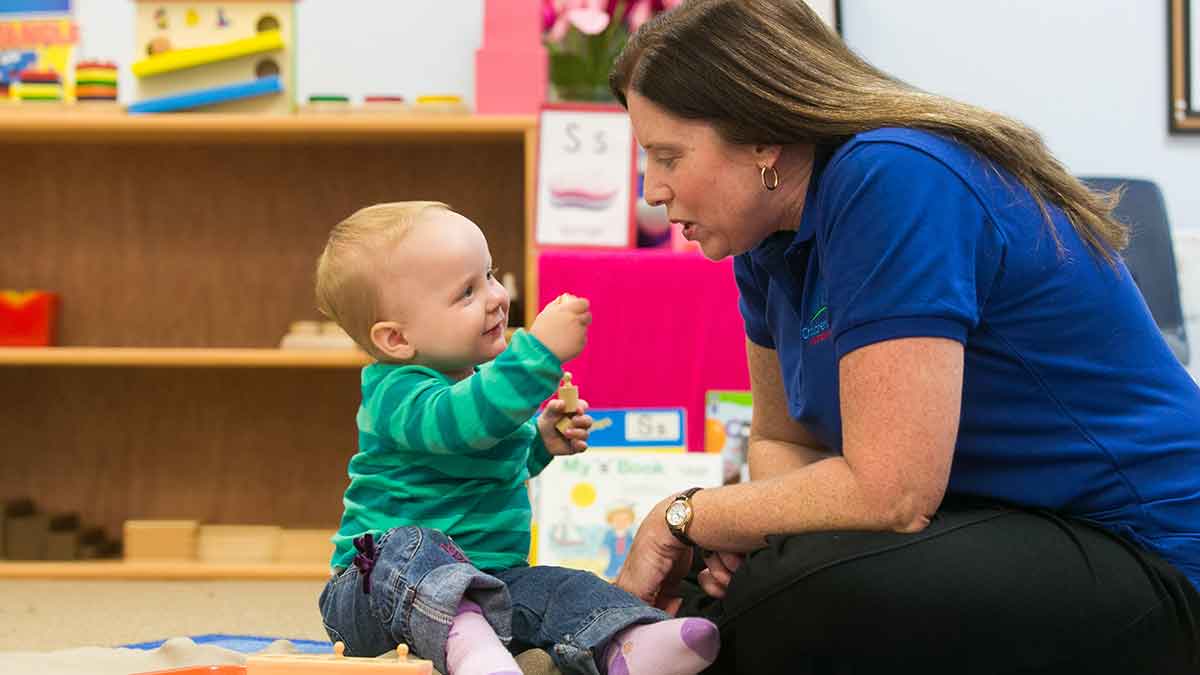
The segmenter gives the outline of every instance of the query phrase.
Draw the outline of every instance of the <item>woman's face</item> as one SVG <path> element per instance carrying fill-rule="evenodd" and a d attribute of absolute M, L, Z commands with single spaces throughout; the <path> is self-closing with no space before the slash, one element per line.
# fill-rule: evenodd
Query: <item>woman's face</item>
<path fill-rule="evenodd" d="M 706 258 L 716 260 L 748 251 L 779 228 L 778 213 L 762 184 L 760 172 L 762 166 L 774 165 L 779 153 L 779 146 L 741 146 L 727 143 L 708 122 L 680 118 L 630 89 L 627 94 L 628 109 L 637 141 L 648 152 L 643 196 L 650 205 L 665 204 L 672 224 L 681 227 L 685 238 L 698 242 Z"/>

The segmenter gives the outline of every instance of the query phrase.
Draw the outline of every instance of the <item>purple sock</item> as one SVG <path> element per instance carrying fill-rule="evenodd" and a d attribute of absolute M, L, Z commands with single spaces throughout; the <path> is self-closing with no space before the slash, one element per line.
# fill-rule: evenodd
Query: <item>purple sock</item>
<path fill-rule="evenodd" d="M 446 647 L 447 675 L 521 675 L 521 671 L 512 656 L 501 642 L 475 602 L 464 599 L 460 602 L 457 614 L 451 625 Z"/>
<path fill-rule="evenodd" d="M 697 618 L 685 618 L 633 626 L 622 631 L 613 638 L 605 652 L 605 660 L 608 675 L 694 675 L 713 663 L 719 650 L 719 633 L 717 627 L 708 620 Z"/>

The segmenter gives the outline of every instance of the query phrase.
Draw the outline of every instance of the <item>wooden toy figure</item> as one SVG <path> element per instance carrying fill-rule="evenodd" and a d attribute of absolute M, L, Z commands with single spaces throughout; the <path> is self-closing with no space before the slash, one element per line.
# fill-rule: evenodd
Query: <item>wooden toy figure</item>
<path fill-rule="evenodd" d="M 559 432 L 564 434 L 571 426 L 571 419 L 579 412 L 578 407 L 578 387 L 572 384 L 572 374 L 569 372 L 564 372 L 563 380 L 557 394 L 558 398 L 564 402 L 564 411 L 565 416 L 555 425 Z"/>

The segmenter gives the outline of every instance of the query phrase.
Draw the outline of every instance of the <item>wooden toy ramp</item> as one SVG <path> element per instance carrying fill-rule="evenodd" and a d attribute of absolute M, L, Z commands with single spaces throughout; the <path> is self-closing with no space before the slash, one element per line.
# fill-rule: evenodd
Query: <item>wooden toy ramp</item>
<path fill-rule="evenodd" d="M 134 114 L 179 112 L 216 104 L 281 93 L 285 90 L 279 76 L 268 76 L 248 81 L 208 88 L 194 90 L 157 98 L 143 100 L 127 106 L 127 113 Z"/>
<path fill-rule="evenodd" d="M 173 50 L 151 56 L 133 64 L 132 71 L 138 77 L 147 77 L 239 58 L 245 56 L 279 50 L 285 46 L 281 32 L 277 30 L 268 30 L 251 37 L 219 44 L 193 48 Z"/>

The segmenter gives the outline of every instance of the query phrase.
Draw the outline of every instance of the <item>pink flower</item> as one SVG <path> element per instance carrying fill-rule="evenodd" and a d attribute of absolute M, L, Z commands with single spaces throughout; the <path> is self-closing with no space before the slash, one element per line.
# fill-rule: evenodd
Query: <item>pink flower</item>
<path fill-rule="evenodd" d="M 627 14 L 627 20 L 630 32 L 636 32 L 654 13 L 653 4 L 651 0 L 635 0 Z"/>
<path fill-rule="evenodd" d="M 629 8 L 626 14 L 629 29 L 631 33 L 636 31 L 652 16 L 662 11 L 672 9 L 681 4 L 684 0 L 631 0 Z"/>
<path fill-rule="evenodd" d="M 573 26 L 586 35 L 595 35 L 601 33 L 609 26 L 610 16 L 605 10 L 606 0 L 553 0 L 553 5 L 549 8 L 555 12 L 555 19 L 548 32 L 547 38 L 550 42 L 557 43 L 562 41 L 570 27 Z M 543 4 L 543 15 L 544 19 L 548 16 L 547 7 Z"/>

